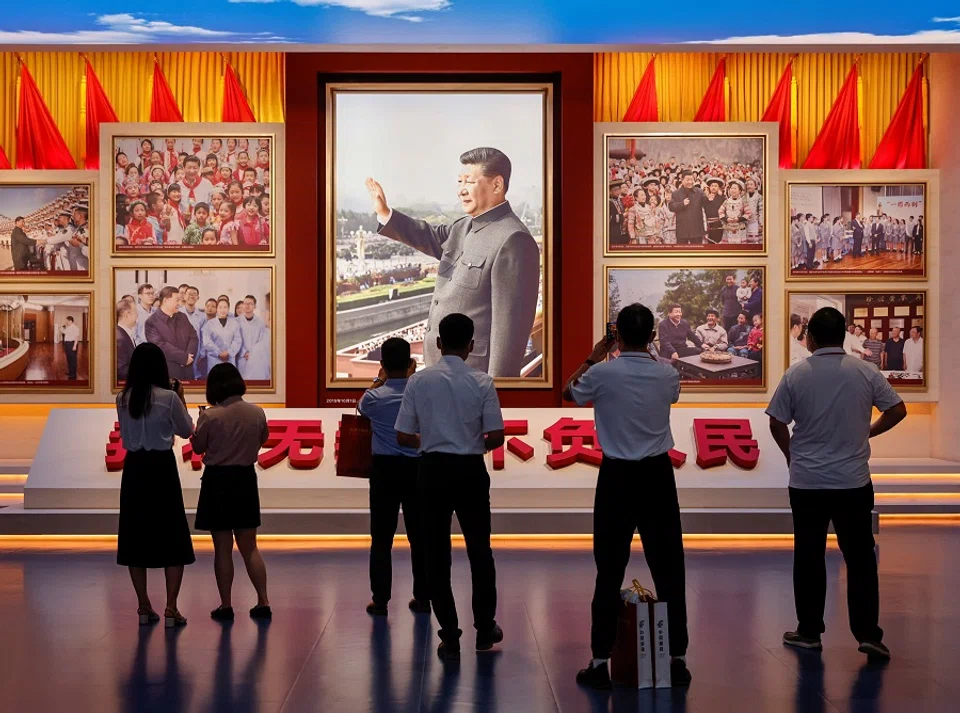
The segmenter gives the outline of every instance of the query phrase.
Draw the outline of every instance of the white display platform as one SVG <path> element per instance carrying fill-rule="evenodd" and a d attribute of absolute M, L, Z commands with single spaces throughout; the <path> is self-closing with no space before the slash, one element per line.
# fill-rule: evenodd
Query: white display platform
<path fill-rule="evenodd" d="M 761 408 L 676 408 L 671 416 L 676 449 L 686 454 L 686 462 L 675 471 L 686 532 L 725 533 L 777 533 L 793 531 L 788 507 L 786 463 L 769 434 L 768 419 Z M 51 412 L 24 489 L 24 503 L 0 509 L 0 534 L 109 534 L 115 532 L 121 473 L 108 471 L 104 461 L 108 442 L 116 417 L 113 409 L 57 409 Z M 527 435 L 515 436 L 533 448 L 533 456 L 526 462 L 507 449 L 502 470 L 493 469 L 493 456 L 487 455 L 495 533 L 589 533 L 597 467 L 583 462 L 554 470 L 546 463 L 552 446 L 543 433 L 563 418 L 592 423 L 591 409 L 503 409 L 506 422 L 527 422 Z M 303 470 L 292 469 L 288 458 L 267 469 L 258 467 L 264 532 L 299 534 L 363 534 L 368 532 L 367 481 L 335 476 L 334 445 L 340 416 L 347 411 L 336 409 L 266 409 L 269 421 L 320 421 L 324 439 L 323 456 L 318 468 Z M 878 493 L 927 493 L 960 490 L 960 464 L 929 458 L 929 425 L 924 417 L 908 418 L 899 428 L 875 441 L 876 458 L 872 461 Z M 733 419 L 748 422 L 759 451 L 756 467 L 748 471 L 730 462 L 710 469 L 698 466 L 694 429 L 695 420 Z M 181 461 L 180 473 L 186 507 L 192 511 L 196 507 L 201 475 L 188 461 Z M 916 458 L 900 457 L 905 451 L 918 453 Z"/>

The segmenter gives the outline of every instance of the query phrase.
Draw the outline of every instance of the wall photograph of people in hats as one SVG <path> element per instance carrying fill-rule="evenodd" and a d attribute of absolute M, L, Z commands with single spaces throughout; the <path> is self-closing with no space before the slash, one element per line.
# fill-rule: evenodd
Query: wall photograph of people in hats
<path fill-rule="evenodd" d="M 764 202 L 766 193 L 767 141 L 765 135 L 605 135 L 604 140 L 607 191 L 605 255 L 665 253 L 686 254 L 738 252 L 763 254 L 766 250 L 767 220 Z"/>
<path fill-rule="evenodd" d="M 677 368 L 683 385 L 712 390 L 761 390 L 765 383 L 765 346 L 764 335 L 765 299 L 765 270 L 761 267 L 737 267 L 710 269 L 674 267 L 659 268 L 609 267 L 605 268 L 605 322 L 615 321 L 622 307 L 638 302 L 648 307 L 654 313 L 655 327 L 653 353 L 660 360 Z"/>
<path fill-rule="evenodd" d="M 242 137 L 126 136 L 112 136 L 114 207 L 114 254 L 185 251 L 227 254 L 274 255 L 275 237 L 271 232 L 271 171 L 274 161 L 274 139 L 268 135 Z"/>
<path fill-rule="evenodd" d="M 92 182 L 34 183 L 6 183 L 0 178 L 0 278 L 18 281 L 39 278 L 61 281 L 90 281 L 93 230 L 91 218 L 91 206 Z"/>

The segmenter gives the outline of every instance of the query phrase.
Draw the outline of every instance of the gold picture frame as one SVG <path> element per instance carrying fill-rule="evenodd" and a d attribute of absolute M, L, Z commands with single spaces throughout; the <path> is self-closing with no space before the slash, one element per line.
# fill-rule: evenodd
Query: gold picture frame
<path fill-rule="evenodd" d="M 713 271 L 725 273 L 735 272 L 760 273 L 764 292 L 762 302 L 765 337 L 769 328 L 766 322 L 766 311 L 769 304 L 767 293 L 767 268 L 761 264 L 740 264 L 716 267 L 703 265 L 680 264 L 648 265 L 641 266 L 629 264 L 603 265 L 602 305 L 601 312 L 604 326 L 610 319 L 610 271 L 647 272 L 659 272 L 682 271 L 696 272 Z M 699 384 L 681 380 L 682 392 L 717 393 L 731 394 L 744 393 L 753 394 L 767 390 L 770 367 L 768 358 L 769 352 L 769 341 L 765 339 L 760 366 L 760 383 L 743 386 L 737 379 L 729 378 L 730 386 L 715 383 Z M 655 305 L 645 305 L 654 312 L 655 325 L 654 330 L 656 340 L 658 334 L 659 324 L 662 320 Z"/>
<path fill-rule="evenodd" d="M 324 85 L 326 113 L 324 118 L 327 150 L 325 160 L 326 184 L 325 196 L 327 243 L 324 259 L 324 273 L 326 288 L 326 324 L 324 364 L 324 384 L 327 389 L 354 389 L 367 387 L 371 379 L 358 377 L 344 378 L 337 377 L 337 361 L 338 357 L 336 319 L 337 278 L 336 267 L 337 204 L 336 191 L 336 95 L 353 93 L 428 94 L 542 94 L 543 166 L 543 234 L 541 254 L 542 298 L 542 319 L 539 323 L 539 341 L 542 347 L 539 363 L 540 377 L 495 377 L 497 389 L 523 389 L 540 390 L 553 388 L 554 355 L 553 350 L 554 329 L 553 280 L 554 240 L 554 157 L 556 141 L 555 128 L 554 83 L 547 80 L 511 82 L 508 75 L 504 75 L 504 81 L 460 82 L 442 79 L 426 82 L 389 81 L 358 78 L 332 81 Z M 538 324 L 535 320 L 531 338 L 537 334 Z"/>
<path fill-rule="evenodd" d="M 92 288 L 77 290 L 67 290 L 59 288 L 45 289 L 41 283 L 32 288 L 23 288 L 0 286 L 0 298 L 6 295 L 84 297 L 87 299 L 87 337 L 86 348 L 88 352 L 88 377 L 86 385 L 74 387 L 61 385 L 5 385 L 0 380 L 0 394 L 34 395 L 38 394 L 49 395 L 53 394 L 68 395 L 88 395 L 95 394 L 97 366 L 97 351 L 98 337 L 95 298 Z M 0 364 L 0 374 L 10 365 Z"/>

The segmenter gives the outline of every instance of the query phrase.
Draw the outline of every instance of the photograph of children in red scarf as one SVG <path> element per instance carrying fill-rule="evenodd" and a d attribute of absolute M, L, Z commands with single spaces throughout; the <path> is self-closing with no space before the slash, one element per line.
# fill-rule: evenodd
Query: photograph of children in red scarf
<path fill-rule="evenodd" d="M 606 254 L 637 253 L 764 252 L 767 231 L 764 202 L 767 149 L 765 136 L 638 136 L 633 137 L 609 136 L 604 140 L 607 165 L 606 186 Z"/>
<path fill-rule="evenodd" d="M 115 206 L 114 253 L 168 252 L 181 250 L 226 253 L 250 252 L 274 254 L 271 237 L 271 171 L 273 143 L 271 137 L 223 138 L 145 138 L 124 136 L 113 139 Z M 216 239 L 207 234 L 208 228 L 215 229 Z"/>

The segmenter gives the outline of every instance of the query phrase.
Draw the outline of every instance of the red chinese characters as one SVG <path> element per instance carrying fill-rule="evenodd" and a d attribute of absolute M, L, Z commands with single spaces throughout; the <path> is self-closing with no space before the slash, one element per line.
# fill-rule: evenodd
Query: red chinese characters
<path fill-rule="evenodd" d="M 736 465 L 748 471 L 756 467 L 760 453 L 758 443 L 753 437 L 749 419 L 694 419 L 694 434 L 697 451 L 697 465 L 703 469 L 725 465 L 728 458 Z"/>
<path fill-rule="evenodd" d="M 492 453 L 493 470 L 503 470 L 505 466 L 505 448 L 523 461 L 529 461 L 534 455 L 534 447 L 519 438 L 512 437 L 507 439 L 505 445 L 495 449 Z M 527 435 L 529 429 L 527 420 L 506 420 L 504 424 L 505 436 L 511 436 Z"/>
<path fill-rule="evenodd" d="M 292 469 L 313 469 L 319 466 L 323 456 L 324 437 L 320 420 L 273 420 L 268 422 L 270 434 L 265 446 L 268 450 L 260 454 L 258 462 L 261 467 L 266 469 L 276 465 L 288 457 Z"/>
<path fill-rule="evenodd" d="M 600 465 L 603 456 L 597 436 L 594 422 L 566 417 L 560 419 L 543 431 L 543 438 L 550 443 L 550 452 L 547 457 L 547 465 L 553 469 L 563 468 L 579 462 L 595 465 Z"/>
<path fill-rule="evenodd" d="M 122 471 L 124 464 L 127 451 L 123 448 L 120 433 L 119 422 L 114 422 L 113 429 L 108 437 L 108 442 L 106 446 L 105 465 L 108 472 Z"/>

